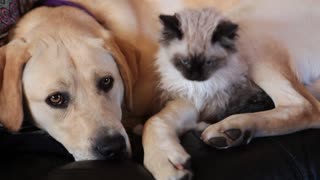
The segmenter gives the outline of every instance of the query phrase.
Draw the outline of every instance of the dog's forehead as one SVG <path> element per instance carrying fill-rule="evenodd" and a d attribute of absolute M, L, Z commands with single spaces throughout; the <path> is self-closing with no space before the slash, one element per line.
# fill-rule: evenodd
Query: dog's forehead
<path fill-rule="evenodd" d="M 25 88 L 33 89 L 33 84 L 39 85 L 39 89 L 48 94 L 48 91 L 70 86 L 81 79 L 83 81 L 93 81 L 96 76 L 100 76 L 111 75 L 115 77 L 115 79 L 120 78 L 120 74 L 118 70 L 117 65 L 111 53 L 98 44 L 86 43 L 70 43 L 72 42 L 64 43 L 55 41 L 54 43 L 46 44 L 44 43 L 39 45 L 37 49 L 32 52 L 32 57 L 25 67 L 23 78 Z"/>
<path fill-rule="evenodd" d="M 106 68 L 115 66 L 116 64 L 112 56 L 112 52 L 106 50 L 102 47 L 104 42 L 102 39 L 92 38 L 79 39 L 79 38 L 68 38 L 64 39 L 47 41 L 38 44 L 35 49 L 32 53 L 32 59 L 36 60 L 35 66 L 47 66 L 49 63 L 52 68 L 49 69 L 58 68 L 62 69 L 65 68 L 74 68 L 83 69 L 84 71 L 88 70 L 92 68 Z M 111 70 L 115 68 L 109 68 Z"/>

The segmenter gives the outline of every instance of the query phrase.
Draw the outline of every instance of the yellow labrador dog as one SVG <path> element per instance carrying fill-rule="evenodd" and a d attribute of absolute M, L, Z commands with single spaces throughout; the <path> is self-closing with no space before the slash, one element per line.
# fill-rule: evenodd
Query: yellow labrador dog
<path fill-rule="evenodd" d="M 23 117 L 22 100 L 23 93 L 36 124 L 64 145 L 76 160 L 95 159 L 121 159 L 129 156 L 131 151 L 128 137 L 121 122 L 123 98 L 127 100 L 125 104 L 130 104 L 132 81 L 134 75 L 130 74 L 127 62 L 137 57 L 135 51 L 130 46 L 99 24 L 97 20 L 81 9 L 67 6 L 53 8 L 45 7 L 36 8 L 21 19 L 13 33 L 12 41 L 7 45 L 0 48 L 0 122 L 11 131 L 19 130 Z"/>

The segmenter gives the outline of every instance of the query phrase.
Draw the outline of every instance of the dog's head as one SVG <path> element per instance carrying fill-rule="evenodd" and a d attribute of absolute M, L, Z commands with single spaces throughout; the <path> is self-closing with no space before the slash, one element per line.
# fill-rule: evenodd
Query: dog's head
<path fill-rule="evenodd" d="M 128 137 L 121 122 L 123 100 L 130 109 L 132 86 L 135 76 L 134 69 L 137 53 L 133 47 L 105 31 L 86 36 L 84 31 L 78 30 L 68 34 L 68 27 L 61 35 L 53 29 L 51 34 L 45 35 L 38 34 L 39 38 L 22 40 L 18 38 L 0 49 L 0 122 L 10 130 L 18 130 L 22 124 L 23 116 L 22 100 L 24 95 L 34 121 L 39 127 L 47 131 L 50 135 L 63 144 L 76 160 L 95 159 L 117 159 L 129 156 L 131 151 Z"/>

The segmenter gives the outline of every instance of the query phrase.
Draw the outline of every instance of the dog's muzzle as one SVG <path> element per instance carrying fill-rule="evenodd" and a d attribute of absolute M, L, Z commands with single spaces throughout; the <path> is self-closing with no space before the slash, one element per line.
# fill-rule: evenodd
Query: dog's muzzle
<path fill-rule="evenodd" d="M 126 143 L 125 139 L 122 135 L 117 133 L 112 135 L 108 134 L 100 136 L 96 139 L 93 145 L 93 151 L 95 155 L 96 155 L 98 159 L 108 160 L 117 161 L 127 159 L 129 156 L 129 152 L 128 152 Z"/>

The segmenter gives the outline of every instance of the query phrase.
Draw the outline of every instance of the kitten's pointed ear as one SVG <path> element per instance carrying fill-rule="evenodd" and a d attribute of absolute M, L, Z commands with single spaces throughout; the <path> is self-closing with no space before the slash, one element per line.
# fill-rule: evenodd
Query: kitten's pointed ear
<path fill-rule="evenodd" d="M 235 46 L 234 42 L 238 35 L 237 33 L 238 33 L 239 26 L 231 21 L 225 20 L 220 22 L 219 23 L 213 32 L 212 41 L 213 44 L 218 42 L 219 43 L 225 48 L 229 50 L 235 50 Z"/>
<path fill-rule="evenodd" d="M 178 39 L 182 39 L 183 35 L 182 31 L 181 30 L 180 22 L 176 14 L 174 15 L 160 15 L 159 18 L 163 26 L 162 35 L 162 41 L 168 42 L 176 38 Z"/>

